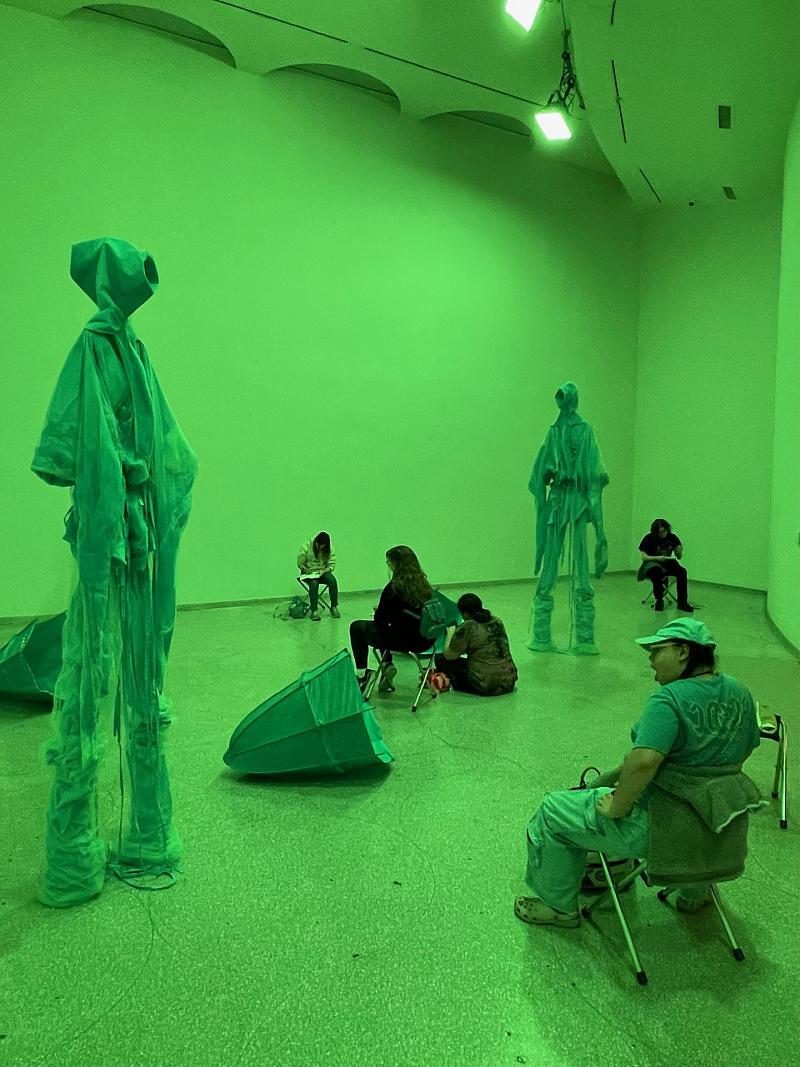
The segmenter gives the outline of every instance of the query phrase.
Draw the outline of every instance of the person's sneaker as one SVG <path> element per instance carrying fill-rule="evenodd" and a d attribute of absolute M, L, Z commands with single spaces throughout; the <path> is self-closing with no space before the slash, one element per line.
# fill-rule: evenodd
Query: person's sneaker
<path fill-rule="evenodd" d="M 371 679 L 375 672 L 373 670 L 367 669 L 363 677 L 357 679 L 359 687 L 362 693 L 365 691 L 369 684 Z"/>
<path fill-rule="evenodd" d="M 663 599 L 655 599 L 654 609 L 656 612 L 660 612 L 664 611 L 664 603 Z"/>
<path fill-rule="evenodd" d="M 688 613 L 693 613 L 694 609 L 692 605 L 687 602 L 682 604 L 678 602 L 677 606 L 678 610 Z"/>
<path fill-rule="evenodd" d="M 395 688 L 393 683 L 397 672 L 396 667 L 392 662 L 383 668 L 382 674 L 378 685 L 379 691 L 386 692 L 394 692 Z"/>
<path fill-rule="evenodd" d="M 320 616 L 317 612 L 313 612 L 310 617 L 312 621 L 313 621 L 317 622 L 322 620 Z"/>
<path fill-rule="evenodd" d="M 331 606 L 331 616 L 337 619 L 341 617 L 340 612 L 337 606 Z"/>
<path fill-rule="evenodd" d="M 679 911 L 686 913 L 695 913 L 713 902 L 713 897 L 709 889 L 702 897 L 684 897 L 679 894 L 676 898 L 676 906 Z"/>
<path fill-rule="evenodd" d="M 516 916 L 524 922 L 537 925 L 551 925 L 565 927 L 577 927 L 580 923 L 580 915 L 578 911 L 571 913 L 565 913 L 557 911 L 538 898 L 521 896 L 515 899 L 514 910 Z"/>

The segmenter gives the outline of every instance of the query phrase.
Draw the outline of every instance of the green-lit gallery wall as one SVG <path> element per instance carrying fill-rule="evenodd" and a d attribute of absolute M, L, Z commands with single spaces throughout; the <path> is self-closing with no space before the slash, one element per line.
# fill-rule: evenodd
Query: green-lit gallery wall
<path fill-rule="evenodd" d="M 536 156 L 525 139 L 452 117 L 420 123 L 400 114 L 385 97 L 294 70 L 254 76 L 151 32 L 87 13 L 62 22 L 0 7 L 5 57 L 0 79 L 4 106 L 0 182 L 5 215 L 0 255 L 8 295 L 0 328 L 4 367 L 1 616 L 53 611 L 65 606 L 73 577 L 66 546 L 58 540 L 68 493 L 40 484 L 28 468 L 57 372 L 92 307 L 67 275 L 70 244 L 99 234 L 122 236 L 153 252 L 162 277 L 161 291 L 134 318 L 180 422 L 199 455 L 200 473 L 179 571 L 179 600 L 196 604 L 290 594 L 298 542 L 324 526 L 334 535 L 344 589 L 377 588 L 385 579 L 384 550 L 395 542 L 412 544 L 435 583 L 514 579 L 531 575 L 534 508 L 526 487 L 533 458 L 556 411 L 552 394 L 566 377 L 579 383 L 582 413 L 594 424 L 612 479 L 604 500 L 612 571 L 634 566 L 638 539 L 656 512 L 667 515 L 683 538 L 694 577 L 766 589 L 780 252 L 780 204 L 636 213 L 617 181 Z"/>
<path fill-rule="evenodd" d="M 772 500 L 770 530 L 770 563 L 768 577 L 768 610 L 775 623 L 796 647 L 800 647 L 800 102 L 798 104 L 787 140 L 784 183 L 781 270 L 774 418 L 774 463 L 772 469 Z"/>

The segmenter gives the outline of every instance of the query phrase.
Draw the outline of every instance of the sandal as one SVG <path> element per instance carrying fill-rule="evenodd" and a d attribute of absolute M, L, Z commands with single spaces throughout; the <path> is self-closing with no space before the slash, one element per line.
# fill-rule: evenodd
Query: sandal
<path fill-rule="evenodd" d="M 514 910 L 515 914 L 520 920 L 529 924 L 540 925 L 551 925 L 563 927 L 577 927 L 580 923 L 580 912 L 566 913 L 556 911 L 539 898 L 519 896 L 515 899 Z"/>

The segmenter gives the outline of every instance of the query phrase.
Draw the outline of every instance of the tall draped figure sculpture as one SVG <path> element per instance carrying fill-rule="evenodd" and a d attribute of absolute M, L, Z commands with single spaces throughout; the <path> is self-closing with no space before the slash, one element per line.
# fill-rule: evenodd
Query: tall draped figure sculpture
<path fill-rule="evenodd" d="M 551 621 L 554 602 L 553 589 L 558 577 L 559 563 L 566 545 L 570 571 L 572 601 L 570 651 L 577 654 L 596 654 L 598 650 L 594 642 L 594 591 L 590 583 L 586 535 L 589 523 L 595 528 L 595 574 L 599 579 L 607 568 L 608 555 L 602 515 L 602 490 L 610 481 L 591 427 L 577 412 L 579 391 L 574 383 L 569 380 L 559 388 L 555 396 L 559 411 L 558 419 L 550 428 L 535 461 L 529 485 L 537 507 L 535 575 L 541 570 L 534 601 L 532 636 L 528 648 L 537 651 L 558 651 L 552 640 Z"/>
<path fill-rule="evenodd" d="M 155 292 L 159 278 L 152 257 L 125 241 L 103 238 L 73 245 L 70 276 L 98 307 L 70 352 L 58 380 L 31 469 L 51 485 L 71 487 L 71 506 L 65 519 L 65 537 L 77 562 L 78 580 L 64 624 L 62 666 L 54 691 L 55 729 L 46 757 L 55 770 L 48 811 L 46 870 L 39 895 L 46 905 L 66 906 L 86 900 L 100 892 L 109 869 L 128 881 L 143 875 L 173 875 L 182 848 L 172 820 L 172 804 L 163 746 L 170 713 L 162 691 L 175 618 L 175 567 L 180 538 L 188 518 L 196 461 L 170 410 L 145 349 L 128 317 Z M 119 746 L 120 818 L 112 846 L 102 837 L 98 819 L 97 785 L 101 754 L 112 729 Z"/>

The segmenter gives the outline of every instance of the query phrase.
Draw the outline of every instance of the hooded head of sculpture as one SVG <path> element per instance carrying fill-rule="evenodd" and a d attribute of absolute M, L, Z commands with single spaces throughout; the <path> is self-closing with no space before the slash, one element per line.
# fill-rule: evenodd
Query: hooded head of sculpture
<path fill-rule="evenodd" d="M 114 310 L 125 319 L 150 298 L 158 287 L 159 277 L 154 260 L 147 252 L 141 251 L 127 241 L 111 238 L 101 238 L 77 243 L 72 247 L 70 273 L 74 281 L 97 305 L 101 312 Z"/>
<path fill-rule="evenodd" d="M 555 395 L 556 402 L 559 408 L 561 415 L 567 416 L 575 412 L 578 406 L 578 392 L 576 384 L 571 381 L 567 381 L 558 389 Z"/>

